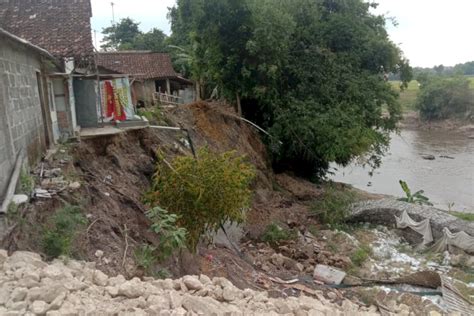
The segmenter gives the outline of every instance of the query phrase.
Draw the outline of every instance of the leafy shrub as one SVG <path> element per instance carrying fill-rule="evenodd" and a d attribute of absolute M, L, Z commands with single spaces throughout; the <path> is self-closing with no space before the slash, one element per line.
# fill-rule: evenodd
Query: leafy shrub
<path fill-rule="evenodd" d="M 175 214 L 170 214 L 165 210 L 159 207 L 155 207 L 146 213 L 148 217 L 152 221 L 151 230 L 160 236 L 160 242 L 158 248 L 154 249 L 149 248 L 146 250 L 152 254 L 154 250 L 158 251 L 159 260 L 165 260 L 172 255 L 175 250 L 185 247 L 187 232 L 185 228 L 181 228 L 176 225 L 180 217 Z"/>
<path fill-rule="evenodd" d="M 421 85 L 421 89 L 416 102 L 417 109 L 418 109 L 422 118 L 428 120 L 432 120 L 443 119 L 453 117 L 460 117 L 472 115 L 474 111 L 474 96 L 469 87 L 469 80 L 463 77 L 449 78 L 433 77 L 428 79 Z"/>
<path fill-rule="evenodd" d="M 360 267 L 369 257 L 372 252 L 371 249 L 368 245 L 363 245 L 355 251 L 351 256 L 351 260 L 354 265 Z"/>
<path fill-rule="evenodd" d="M 285 229 L 274 223 L 273 223 L 269 225 L 268 225 L 265 230 L 261 237 L 262 241 L 266 242 L 273 246 L 277 246 L 283 242 L 296 239 L 296 235 L 294 231 L 293 230 Z"/>
<path fill-rule="evenodd" d="M 332 185 L 330 185 L 325 190 L 323 196 L 314 202 L 312 209 L 313 212 L 321 222 L 332 227 L 340 226 L 344 224 L 350 210 L 350 205 L 354 202 L 356 197 L 354 193 L 346 189 L 339 189 Z"/>
<path fill-rule="evenodd" d="M 432 206 L 433 205 L 426 196 L 423 195 L 424 191 L 425 190 L 420 190 L 412 194 L 410 188 L 409 188 L 407 183 L 401 180 L 399 180 L 400 185 L 402 189 L 405 193 L 406 197 L 398 199 L 401 201 L 408 202 L 408 203 L 424 205 L 428 205 Z"/>
<path fill-rule="evenodd" d="M 176 223 L 187 230 L 187 244 L 191 250 L 195 251 L 201 235 L 210 231 L 217 231 L 225 222 L 241 222 L 244 218 L 244 210 L 249 206 L 251 199 L 251 192 L 250 185 L 255 176 L 254 168 L 250 164 L 246 163 L 244 157 L 237 157 L 233 151 L 220 154 L 213 153 L 206 148 L 201 148 L 198 153 L 196 160 L 191 157 L 178 157 L 170 164 L 163 159 L 158 162 L 156 174 L 154 175 L 152 190 L 147 196 L 147 202 L 154 206 L 158 205 L 179 216 Z"/>
<path fill-rule="evenodd" d="M 87 220 L 81 213 L 80 207 L 71 205 L 67 205 L 57 211 L 49 220 L 47 226 L 43 232 L 42 245 L 44 252 L 51 258 L 56 258 L 62 255 L 70 256 L 71 253 L 72 243 L 79 229 L 86 224 Z"/>

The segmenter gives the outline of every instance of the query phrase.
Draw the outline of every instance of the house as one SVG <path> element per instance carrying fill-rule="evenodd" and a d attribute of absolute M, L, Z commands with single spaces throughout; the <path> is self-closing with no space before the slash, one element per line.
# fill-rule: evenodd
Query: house
<path fill-rule="evenodd" d="M 82 128 L 93 128 L 124 121 L 136 121 L 147 124 L 135 115 L 131 97 L 129 79 L 126 75 L 113 73 L 107 74 L 99 74 L 96 64 L 96 56 L 92 42 L 91 25 L 92 10 L 90 0 L 0 0 L 0 197 L 11 175 L 13 166 L 21 149 L 27 154 L 30 164 L 34 163 L 44 151 L 61 140 L 77 136 Z"/>
<path fill-rule="evenodd" d="M 99 52 L 97 58 L 97 62 L 100 72 L 108 73 L 113 72 L 123 74 L 128 74 L 132 79 L 132 93 L 133 103 L 142 105 L 155 104 L 159 101 L 169 103 L 188 103 L 194 101 L 194 91 L 192 81 L 184 78 L 174 70 L 169 54 L 146 51 L 121 51 L 117 52 Z"/>
<path fill-rule="evenodd" d="M 50 71 L 57 71 L 60 67 L 54 56 L 45 50 L 0 28 L 0 196 L 4 192 L 20 151 L 26 153 L 29 162 L 34 163 L 40 158 L 44 150 L 54 142 L 54 123 L 52 115 L 55 111 L 50 102 L 54 97 L 51 82 L 47 75 Z"/>
<path fill-rule="evenodd" d="M 56 138 L 66 138 L 76 136 L 81 128 L 92 128 L 99 127 L 112 122 L 141 120 L 135 115 L 130 95 L 130 88 L 127 75 L 118 74 L 99 74 L 96 63 L 96 54 L 92 41 L 91 23 L 92 11 L 90 0 L 2 0 L 0 4 L 0 27 L 17 36 L 23 38 L 48 51 L 62 63 L 62 71 L 49 74 L 54 89 L 57 117 L 57 122 L 52 123 L 58 126 L 59 133 Z M 111 102 L 106 105 L 107 97 L 111 97 Z M 104 91 L 105 86 L 113 88 Z"/>

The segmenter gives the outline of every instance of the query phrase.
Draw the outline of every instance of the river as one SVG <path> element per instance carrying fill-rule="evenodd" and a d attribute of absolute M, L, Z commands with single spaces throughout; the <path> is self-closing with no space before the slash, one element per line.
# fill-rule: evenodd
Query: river
<path fill-rule="evenodd" d="M 393 135 L 388 153 L 383 159 L 381 167 L 375 171 L 372 177 L 367 173 L 371 170 L 354 163 L 346 167 L 332 166 L 335 174 L 330 178 L 334 181 L 348 183 L 355 187 L 372 193 L 404 196 L 404 192 L 400 189 L 399 180 L 403 180 L 407 182 L 412 192 L 419 190 L 424 190 L 425 194 L 436 207 L 458 211 L 474 213 L 474 139 L 468 137 L 464 134 L 454 131 L 440 130 L 412 130 L 407 129 Z M 435 155 L 435 160 L 424 160 L 423 155 Z"/>

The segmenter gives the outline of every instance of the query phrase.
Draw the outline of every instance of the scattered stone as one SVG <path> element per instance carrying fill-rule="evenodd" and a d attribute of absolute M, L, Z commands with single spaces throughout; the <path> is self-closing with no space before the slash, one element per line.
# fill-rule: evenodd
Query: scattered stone
<path fill-rule="evenodd" d="M 12 198 L 11 202 L 17 205 L 20 205 L 28 202 L 29 198 L 28 196 L 23 194 L 18 194 L 20 195 L 14 195 Z"/>
<path fill-rule="evenodd" d="M 95 257 L 99 258 L 103 258 L 102 257 L 104 254 L 105 253 L 101 250 L 97 250 L 95 253 Z"/>
<path fill-rule="evenodd" d="M 48 305 L 46 302 L 42 301 L 34 301 L 31 306 L 30 308 L 32 312 L 39 315 L 43 314 L 47 311 L 48 307 Z"/>
<path fill-rule="evenodd" d="M 81 183 L 79 182 L 74 182 L 70 183 L 68 187 L 69 187 L 69 189 L 73 190 L 77 190 L 81 187 Z"/>
<path fill-rule="evenodd" d="M 182 279 L 187 289 L 192 290 L 201 290 L 203 287 L 202 283 L 199 281 L 198 277 L 194 276 L 186 276 Z"/>

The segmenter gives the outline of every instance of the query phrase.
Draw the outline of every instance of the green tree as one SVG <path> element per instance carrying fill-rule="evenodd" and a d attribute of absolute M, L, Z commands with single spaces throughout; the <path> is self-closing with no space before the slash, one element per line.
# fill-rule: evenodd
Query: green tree
<path fill-rule="evenodd" d="M 291 169 L 301 175 L 308 177 L 324 175 L 330 162 L 346 164 L 358 156 L 369 154 L 372 162 L 377 163 L 400 116 L 400 108 L 396 94 L 385 80 L 385 73 L 399 73 L 404 83 L 408 82 L 412 76 L 411 69 L 397 46 L 389 40 L 385 27 L 385 17 L 371 14 L 370 9 L 374 5 L 358 0 L 195 0 L 178 0 L 177 5 L 170 12 L 173 33 L 170 39 L 188 47 L 197 46 L 194 57 L 205 62 L 197 63 L 207 75 L 206 81 L 218 84 L 226 99 L 237 104 L 241 101 L 244 114 L 259 124 L 269 129 L 283 145 L 270 144 L 275 168 Z"/>
<path fill-rule="evenodd" d="M 148 50 L 156 52 L 167 52 L 168 50 L 167 39 L 167 35 L 162 31 L 156 28 L 155 28 L 150 31 L 146 33 L 142 33 L 137 35 L 130 46 L 131 49 L 140 50 Z"/>
<path fill-rule="evenodd" d="M 100 47 L 105 50 L 115 49 L 120 50 L 129 49 L 133 44 L 137 36 L 141 34 L 139 29 L 139 25 L 140 24 L 129 18 L 123 18 L 120 22 L 116 23 L 109 27 L 104 28 L 102 32 L 104 34 L 103 45 Z"/>
<path fill-rule="evenodd" d="M 156 28 L 155 28 L 148 32 L 144 33 L 139 30 L 139 23 L 130 18 L 126 18 L 109 27 L 103 29 L 104 39 L 103 38 L 104 44 L 100 47 L 105 50 L 150 50 L 156 52 L 166 52 L 168 48 L 167 39 L 168 38 L 164 32 Z"/>

